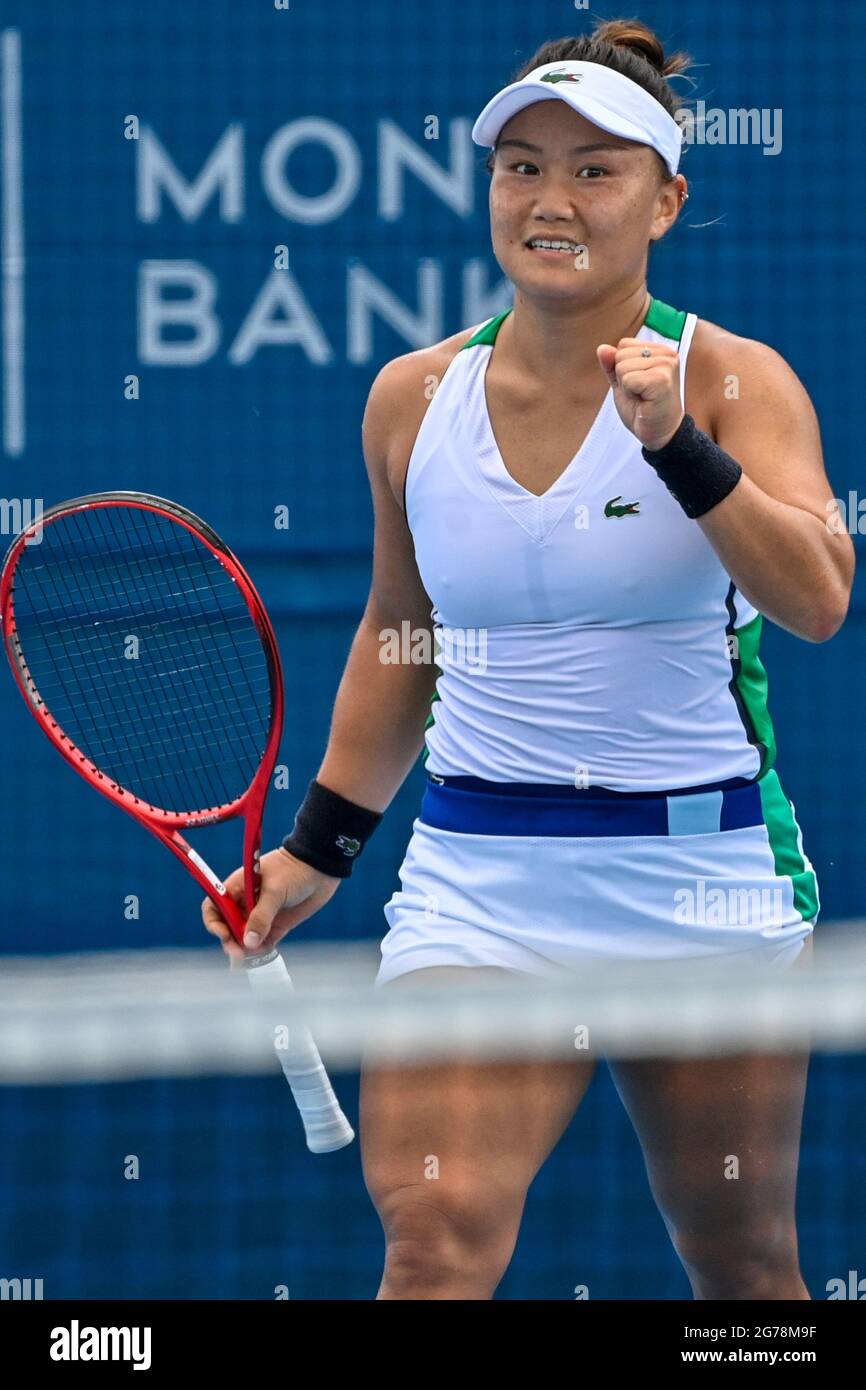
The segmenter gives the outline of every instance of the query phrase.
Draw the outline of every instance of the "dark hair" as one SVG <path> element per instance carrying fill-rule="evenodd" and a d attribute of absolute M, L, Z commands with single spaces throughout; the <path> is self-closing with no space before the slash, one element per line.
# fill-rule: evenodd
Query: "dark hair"
<path fill-rule="evenodd" d="M 565 61 L 591 61 L 606 66 L 632 80 L 653 96 L 672 117 L 686 104 L 666 79 L 684 71 L 694 60 L 682 51 L 666 57 L 662 43 L 655 33 L 638 18 L 628 19 L 598 20 L 591 34 L 548 41 L 517 71 L 510 81 L 519 81 L 536 68 L 549 63 Z M 671 176 L 661 156 L 655 152 L 665 180 L 670 180 Z M 495 148 L 488 153 L 486 168 L 492 174 L 495 154 Z"/>

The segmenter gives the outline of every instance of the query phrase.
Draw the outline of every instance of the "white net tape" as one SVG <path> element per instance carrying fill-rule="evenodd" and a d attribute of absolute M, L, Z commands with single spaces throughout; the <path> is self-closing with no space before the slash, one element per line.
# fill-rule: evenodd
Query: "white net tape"
<path fill-rule="evenodd" d="M 718 1055 L 735 1052 L 833 1051 L 860 1050 L 866 1045 L 866 922 L 823 927 L 811 965 L 760 969 L 731 957 L 686 964 L 588 961 L 577 973 L 554 980 L 465 969 L 444 978 L 437 972 L 376 990 L 372 986 L 378 959 L 377 945 L 285 946 L 285 958 L 297 989 L 279 1009 L 285 1027 L 306 1023 L 330 1069 L 356 1071 L 362 1059 L 407 1063 L 456 1057 L 573 1057 L 578 1047 L 613 1056 Z M 47 957 L 4 957 L 0 966 L 0 1083 L 47 1083 L 211 1074 L 252 1074 L 274 1070 L 272 1009 L 267 1015 L 241 972 L 228 970 L 218 950 L 116 952 Z"/>

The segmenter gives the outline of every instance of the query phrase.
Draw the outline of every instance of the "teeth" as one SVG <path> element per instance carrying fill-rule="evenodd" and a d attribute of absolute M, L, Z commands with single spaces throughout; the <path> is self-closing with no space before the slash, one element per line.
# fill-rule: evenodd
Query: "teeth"
<path fill-rule="evenodd" d="M 578 248 L 576 244 L 570 241 L 554 240 L 535 238 L 530 242 L 530 246 L 545 249 L 550 249 L 573 252 L 577 252 Z"/>

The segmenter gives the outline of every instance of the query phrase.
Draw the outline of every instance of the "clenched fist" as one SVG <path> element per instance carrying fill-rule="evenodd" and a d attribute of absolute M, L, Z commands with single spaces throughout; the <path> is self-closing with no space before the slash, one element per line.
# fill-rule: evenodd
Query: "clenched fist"
<path fill-rule="evenodd" d="M 614 392 L 615 405 L 624 424 L 648 451 L 660 450 L 674 436 L 684 416 L 680 395 L 679 355 L 676 349 L 667 344 L 651 343 L 636 338 L 621 338 L 615 348 L 607 343 L 596 348 L 599 364 Z"/>

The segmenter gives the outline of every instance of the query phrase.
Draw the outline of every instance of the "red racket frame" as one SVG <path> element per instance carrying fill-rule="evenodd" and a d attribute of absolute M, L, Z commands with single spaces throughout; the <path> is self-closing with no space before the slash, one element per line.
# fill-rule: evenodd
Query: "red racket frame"
<path fill-rule="evenodd" d="M 282 733 L 284 713 L 284 683 L 275 634 L 263 604 L 247 572 L 218 535 L 196 515 L 177 503 L 145 493 L 117 491 L 93 494 L 63 502 L 44 511 L 15 540 L 7 553 L 0 576 L 0 611 L 5 648 L 16 682 L 34 718 L 63 757 L 89 784 L 145 827 L 182 862 L 190 874 L 217 906 L 238 942 L 242 944 L 246 918 L 220 881 L 179 831 L 240 818 L 244 821 L 243 854 L 245 900 L 250 911 L 257 900 L 260 879 L 259 858 L 263 812 Z M 14 604 L 14 577 L 22 552 L 40 530 L 77 511 L 112 507 L 120 505 L 149 512 L 181 525 L 203 543 L 235 581 L 249 609 L 265 653 L 271 688 L 271 718 L 265 750 L 258 770 L 246 792 L 231 803 L 187 813 L 170 812 L 152 806 L 102 773 L 65 733 L 45 705 L 28 670 L 16 628 Z"/>

